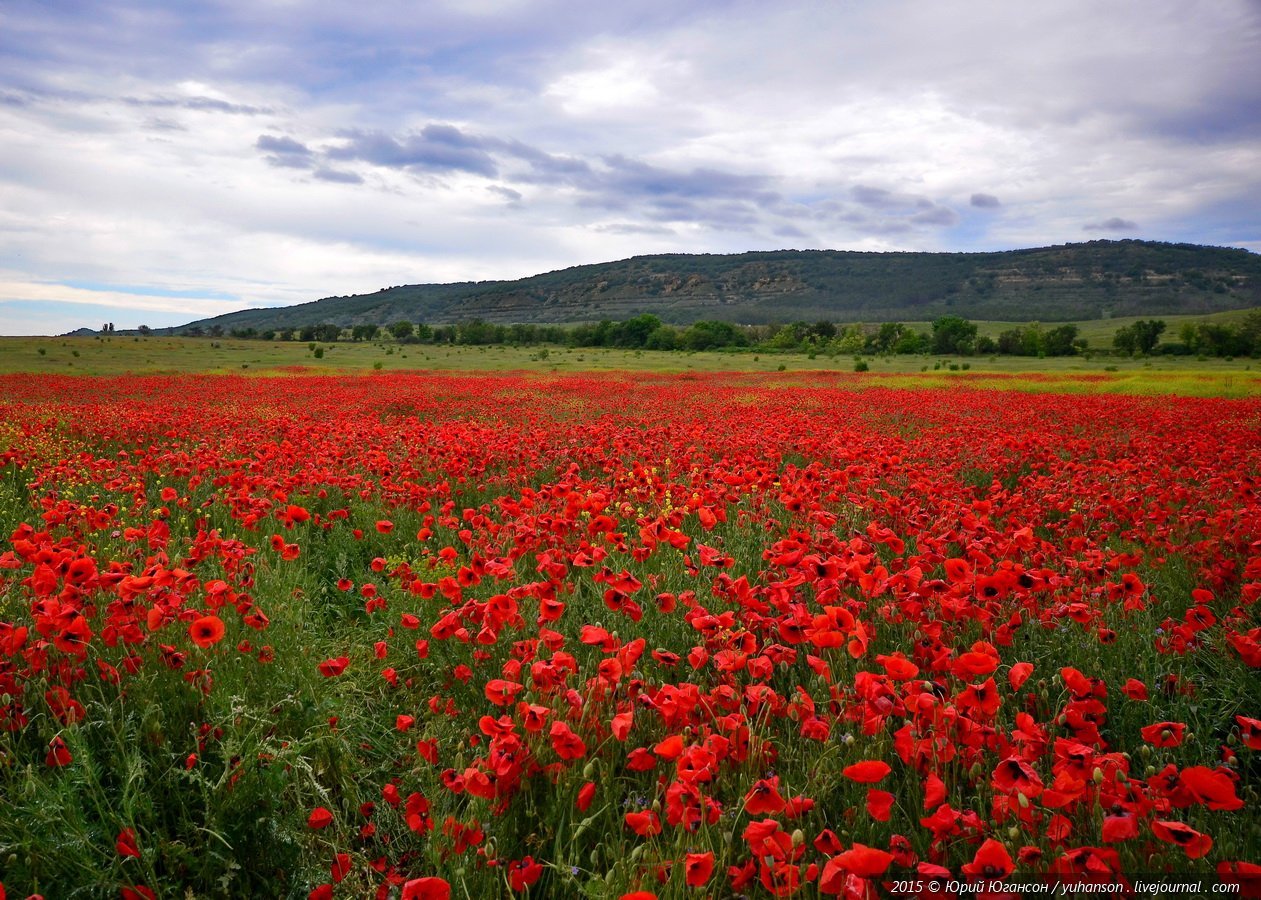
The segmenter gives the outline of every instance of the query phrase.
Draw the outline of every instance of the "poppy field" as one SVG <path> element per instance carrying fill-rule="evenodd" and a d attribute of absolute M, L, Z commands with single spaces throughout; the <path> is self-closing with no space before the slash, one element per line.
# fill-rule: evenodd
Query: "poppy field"
<path fill-rule="evenodd" d="M 979 882 L 1032 874 L 1118 878 L 1189 872 L 1259 888 L 1261 844 L 1261 400 L 900 386 L 838 373 L 515 373 L 313 375 L 0 376 L 0 898 L 237 896 L 427 898 L 504 896 L 622 898 L 877 896 L 936 877 Z"/>

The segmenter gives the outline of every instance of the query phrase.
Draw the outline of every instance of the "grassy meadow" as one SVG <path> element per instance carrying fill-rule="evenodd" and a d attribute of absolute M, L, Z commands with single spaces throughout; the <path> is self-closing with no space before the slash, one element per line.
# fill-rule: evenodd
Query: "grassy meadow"
<path fill-rule="evenodd" d="M 854 357 L 754 350 L 697 352 L 634 351 L 605 348 L 403 345 L 383 341 L 316 345 L 324 352 L 319 357 L 309 344 L 221 338 L 139 337 L 118 335 L 98 337 L 0 337 L 0 374 L 15 373 L 107 376 L 129 374 L 269 374 L 293 372 L 517 371 L 552 373 L 632 371 L 665 373 L 728 372 L 765 373 L 827 371 L 853 372 Z M 908 387 L 974 386 L 1045 391 L 1242 396 L 1261 394 L 1261 362 L 1249 359 L 1198 359 L 1191 357 L 1126 358 L 1106 356 L 1043 358 L 1000 356 L 947 357 L 894 355 L 863 357 L 870 370 L 854 384 L 872 381 Z"/>

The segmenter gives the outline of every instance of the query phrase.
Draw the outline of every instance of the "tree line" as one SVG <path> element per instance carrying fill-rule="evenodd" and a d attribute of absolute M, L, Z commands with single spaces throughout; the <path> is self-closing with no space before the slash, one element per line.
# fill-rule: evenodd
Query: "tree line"
<path fill-rule="evenodd" d="M 957 355 L 1071 356 L 1110 348 L 1090 348 L 1075 324 L 1045 325 L 1035 322 L 1006 329 L 994 337 L 979 334 L 978 324 L 956 315 L 941 316 L 923 331 L 899 322 L 873 323 L 796 322 L 780 325 L 743 326 L 721 321 L 701 321 L 685 326 L 671 325 L 648 313 L 622 321 L 606 320 L 569 326 L 533 324 L 498 324 L 475 319 L 451 325 L 431 325 L 400 320 L 384 327 L 373 324 L 358 324 L 347 328 L 329 323 L 287 329 L 236 328 L 226 333 L 236 338 L 328 343 L 390 339 L 407 344 L 602 347 L 623 349 L 700 351 L 744 348 L 834 354 L 924 354 Z M 1110 351 L 1125 355 L 1160 353 L 1178 355 L 1245 356 L 1261 354 L 1261 310 L 1255 310 L 1239 323 L 1184 323 L 1176 341 L 1160 342 L 1168 329 L 1164 320 L 1142 320 L 1117 328 Z M 225 335 L 221 326 L 206 331 L 190 330 L 215 337 Z"/>

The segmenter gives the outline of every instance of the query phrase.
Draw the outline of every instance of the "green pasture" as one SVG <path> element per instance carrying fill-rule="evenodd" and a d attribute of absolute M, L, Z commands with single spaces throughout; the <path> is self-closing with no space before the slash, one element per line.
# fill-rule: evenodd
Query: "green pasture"
<path fill-rule="evenodd" d="M 0 373 L 90 375 L 198 373 L 273 374 L 288 372 L 459 371 L 534 371 L 539 372 L 630 371 L 676 372 L 729 371 L 764 373 L 825 371 L 854 372 L 855 356 L 766 351 L 661 352 L 595 348 L 403 345 L 390 342 L 311 344 L 222 338 L 137 337 L 119 335 L 98 337 L 0 337 Z M 1131 359 L 1106 356 L 1044 358 L 997 356 L 949 357 L 893 355 L 863 357 L 870 370 L 855 384 L 886 383 L 898 386 L 943 386 L 955 384 L 1037 390 L 1241 396 L 1261 394 L 1261 361 L 1158 356 Z"/>

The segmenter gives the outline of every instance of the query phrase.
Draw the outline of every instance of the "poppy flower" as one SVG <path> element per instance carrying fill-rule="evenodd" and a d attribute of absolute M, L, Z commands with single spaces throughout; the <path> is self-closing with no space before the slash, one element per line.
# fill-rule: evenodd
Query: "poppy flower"
<path fill-rule="evenodd" d="M 1008 677 L 1009 685 L 1013 691 L 1019 690 L 1032 674 L 1034 667 L 1030 662 L 1018 662 L 1013 665 L 1008 673 Z"/>
<path fill-rule="evenodd" d="M 785 809 L 786 802 L 778 789 L 778 775 L 768 779 L 762 779 L 756 782 L 745 796 L 744 810 L 748 815 L 779 814 Z"/>
<path fill-rule="evenodd" d="M 1030 799 L 1038 797 L 1042 792 L 1044 787 L 1040 778 L 1030 765 L 1017 757 L 1010 757 L 998 764 L 992 775 L 991 784 L 995 789 L 1008 794 L 1020 793 Z"/>
<path fill-rule="evenodd" d="M 137 844 L 134 829 L 128 828 L 122 831 L 117 835 L 115 847 L 118 854 L 124 858 L 140 858 L 141 854 Z"/>
<path fill-rule="evenodd" d="M 63 767 L 68 765 L 73 761 L 73 757 L 62 737 L 59 735 L 53 738 L 50 742 L 48 751 L 46 755 L 46 764 L 50 767 Z"/>
<path fill-rule="evenodd" d="M 524 891 L 539 880 L 543 871 L 543 866 L 534 860 L 532 856 L 527 856 L 521 859 L 510 862 L 507 867 L 510 886 L 514 891 Z"/>
<path fill-rule="evenodd" d="M 400 900 L 450 900 L 451 889 L 449 884 L 446 880 L 439 877 L 429 876 L 406 881 L 403 885 Z"/>
<path fill-rule="evenodd" d="M 579 790 L 575 803 L 576 808 L 580 812 L 586 812 L 589 808 L 596 794 L 596 784 L 593 782 L 586 782 Z"/>
<path fill-rule="evenodd" d="M 1153 724 L 1140 729 L 1141 735 L 1146 742 L 1157 748 L 1166 748 L 1181 746 L 1186 727 L 1184 723 L 1166 721 Z"/>
<path fill-rule="evenodd" d="M 318 667 L 320 674 L 327 678 L 339 676 L 345 671 L 349 664 L 349 658 L 345 656 L 327 659 L 319 664 Z"/>
<path fill-rule="evenodd" d="M 1261 750 L 1261 721 L 1241 715 L 1236 715 L 1235 719 L 1240 727 L 1240 733 L 1245 746 L 1253 750 Z"/>
<path fill-rule="evenodd" d="M 319 830 L 327 827 L 333 823 L 334 817 L 331 811 L 323 807 L 316 807 L 309 815 L 307 822 L 309 828 L 315 830 Z"/>
<path fill-rule="evenodd" d="M 1123 687 L 1123 691 L 1129 699 L 1137 701 L 1147 701 L 1149 698 L 1149 693 L 1146 685 L 1141 681 L 1134 678 L 1128 679 Z"/>
<path fill-rule="evenodd" d="M 866 806 L 868 814 L 877 821 L 886 822 L 891 818 L 891 809 L 896 797 L 889 792 L 872 788 L 867 791 Z"/>
<path fill-rule="evenodd" d="M 1178 782 L 1194 800 L 1203 804 L 1212 810 L 1227 811 L 1237 810 L 1243 807 L 1244 801 L 1236 795 L 1234 782 L 1227 770 L 1219 769 L 1215 770 L 1200 766 L 1193 766 L 1182 770 L 1178 776 Z"/>
<path fill-rule="evenodd" d="M 845 871 L 863 878 L 877 877 L 885 873 L 893 860 L 893 856 L 888 852 L 856 842 L 852 847 L 830 860 L 828 864 L 835 863 Z"/>
<path fill-rule="evenodd" d="M 1151 825 L 1152 832 L 1158 839 L 1181 847 L 1189 859 L 1196 859 L 1205 856 L 1211 848 L 1213 843 L 1210 837 L 1195 830 L 1181 822 L 1172 821 L 1154 820 Z"/>
<path fill-rule="evenodd" d="M 864 784 L 874 784 L 886 777 L 893 770 L 887 763 L 877 760 L 866 760 L 846 766 L 842 772 L 845 777 L 857 783 Z"/>
<path fill-rule="evenodd" d="M 580 737 L 564 722 L 557 721 L 552 724 L 549 735 L 553 749 L 560 758 L 566 760 L 572 760 L 581 758 L 587 753 L 587 747 Z"/>
<path fill-rule="evenodd" d="M 625 824 L 639 836 L 652 836 L 660 833 L 662 829 L 660 821 L 656 813 L 650 810 L 625 813 L 624 819 Z"/>
<path fill-rule="evenodd" d="M 972 861 L 963 865 L 961 870 L 970 877 L 984 879 L 1002 879 L 1014 870 L 1013 860 L 1003 844 L 991 838 L 985 840 L 975 854 Z"/>
<path fill-rule="evenodd" d="M 222 639 L 225 633 L 225 624 L 215 615 L 206 615 L 198 618 L 189 625 L 188 633 L 193 642 L 203 649 L 208 648 Z"/>
<path fill-rule="evenodd" d="M 691 887 L 701 887 L 710 879 L 714 866 L 714 853 L 711 851 L 702 853 L 688 853 L 685 857 L 685 873 L 687 885 Z"/>
<path fill-rule="evenodd" d="M 343 852 L 336 854 L 333 861 L 330 865 L 330 874 L 334 883 L 340 883 L 350 871 L 352 866 L 351 858 L 349 854 Z"/>
<path fill-rule="evenodd" d="M 488 701 L 498 706 L 505 707 L 511 705 L 517 694 L 524 690 L 524 686 L 516 682 L 496 678 L 488 681 L 484 687 L 484 695 Z"/>

